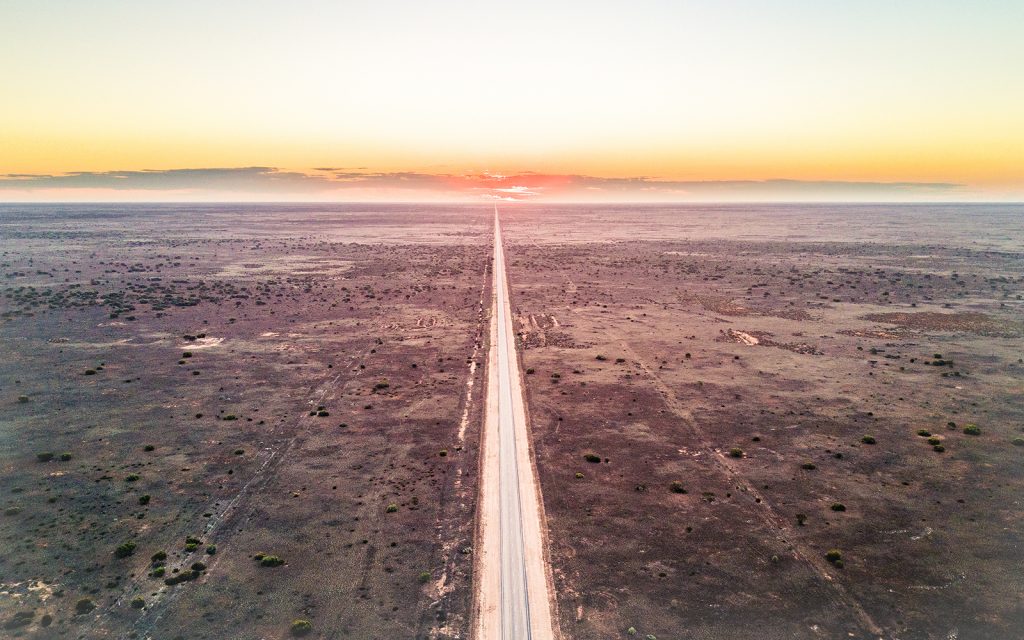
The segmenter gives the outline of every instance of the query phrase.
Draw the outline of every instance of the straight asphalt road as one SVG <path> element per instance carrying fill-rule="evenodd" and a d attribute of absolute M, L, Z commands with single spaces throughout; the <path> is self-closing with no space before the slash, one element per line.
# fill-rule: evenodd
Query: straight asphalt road
<path fill-rule="evenodd" d="M 478 622 L 475 634 L 478 640 L 549 640 L 553 637 L 547 577 L 544 565 L 541 500 L 530 454 L 529 438 L 511 310 L 500 223 L 495 206 L 494 233 L 494 297 L 489 364 L 488 405 L 484 428 L 484 461 L 481 503 L 481 542 L 483 546 L 477 582 Z"/>

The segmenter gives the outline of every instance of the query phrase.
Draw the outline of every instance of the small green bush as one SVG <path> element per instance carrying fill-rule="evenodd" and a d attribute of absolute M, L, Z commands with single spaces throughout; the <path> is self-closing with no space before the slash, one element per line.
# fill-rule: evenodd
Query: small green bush
<path fill-rule="evenodd" d="M 144 451 L 149 452 L 151 452 L 155 450 L 155 446 L 151 444 L 144 446 Z"/>
<path fill-rule="evenodd" d="M 290 626 L 290 631 L 293 636 L 303 636 L 309 634 L 312 629 L 312 625 L 308 620 L 302 619 L 294 619 Z"/>
<path fill-rule="evenodd" d="M 141 505 L 148 505 L 151 499 L 151 495 L 145 494 L 147 495 L 140 496 L 137 502 Z"/>
<path fill-rule="evenodd" d="M 921 429 L 916 432 L 918 436 L 924 437 L 928 437 L 931 436 L 931 432 L 925 429 Z"/>
<path fill-rule="evenodd" d="M 581 472 L 576 472 L 575 474 L 575 478 L 578 479 L 582 479 L 585 477 L 583 473 Z"/>
<path fill-rule="evenodd" d="M 399 506 L 395 503 L 391 503 L 387 505 L 386 510 L 385 508 L 386 513 L 393 513 L 398 511 L 399 510 Z"/>
<path fill-rule="evenodd" d="M 876 437 L 869 435 L 865 435 L 861 438 L 861 442 L 865 444 L 872 445 L 876 444 Z"/>
<path fill-rule="evenodd" d="M 130 603 L 133 608 L 140 609 L 145 606 L 145 600 L 141 596 L 137 596 L 132 599 Z"/>
<path fill-rule="evenodd" d="M 813 462 L 807 461 L 807 462 L 802 463 L 801 468 L 805 470 L 815 470 L 816 466 Z"/>
<path fill-rule="evenodd" d="M 686 494 L 687 492 L 682 482 L 678 481 L 673 481 L 670 485 L 670 492 L 678 494 Z"/>
<path fill-rule="evenodd" d="M 844 504 L 838 502 L 831 504 L 831 510 L 838 512 L 842 512 L 846 511 L 846 508 Z"/>
<path fill-rule="evenodd" d="M 217 547 L 214 545 L 210 545 L 206 548 L 205 552 L 209 555 L 215 555 L 217 552 Z"/>
<path fill-rule="evenodd" d="M 599 455 L 591 453 L 584 454 L 585 461 L 589 463 L 598 463 L 602 460 Z"/>
<path fill-rule="evenodd" d="M 139 480 L 140 476 L 137 474 L 129 474 L 129 475 L 125 477 L 125 481 L 128 482 L 134 482 Z"/>
<path fill-rule="evenodd" d="M 424 583 L 428 582 L 431 578 L 431 573 L 428 571 L 422 571 L 418 576 L 418 580 L 420 583 Z"/>
<path fill-rule="evenodd" d="M 743 449 L 736 447 L 729 449 L 729 456 L 735 458 L 742 458 L 744 455 Z"/>
<path fill-rule="evenodd" d="M 160 563 L 164 562 L 167 558 L 167 553 L 161 550 L 155 553 L 151 556 L 151 561 L 155 563 Z"/>
<path fill-rule="evenodd" d="M 156 578 L 160 578 L 164 576 L 166 570 L 164 566 L 159 566 L 154 568 L 150 575 L 152 577 Z"/>
<path fill-rule="evenodd" d="M 206 570 L 207 566 L 205 563 L 196 561 L 191 566 L 191 570 L 201 572 Z"/>
<path fill-rule="evenodd" d="M 933 446 L 941 444 L 941 439 L 937 437 L 929 437 L 927 441 L 928 444 Z"/>
<path fill-rule="evenodd" d="M 63 461 L 67 461 L 71 460 L 73 456 L 70 452 L 65 452 L 60 455 L 60 460 Z"/>
<path fill-rule="evenodd" d="M 1024 446 L 1024 438 L 1019 437 L 1015 437 L 1011 442 L 1012 445 L 1017 446 Z"/>
<path fill-rule="evenodd" d="M 977 436 L 981 434 L 981 429 L 976 425 L 972 423 L 968 423 L 963 429 L 963 433 L 968 435 Z"/>
<path fill-rule="evenodd" d="M 265 567 L 276 567 L 285 564 L 285 561 L 281 558 L 277 556 L 271 555 L 264 555 L 259 560 L 260 566 Z"/>
<path fill-rule="evenodd" d="M 825 555 L 825 559 L 832 564 L 836 564 L 842 561 L 842 556 L 841 552 L 837 549 L 830 549 Z"/>
<path fill-rule="evenodd" d="M 607 360 L 606 356 L 598 354 L 595 359 L 599 361 L 605 361 Z"/>
<path fill-rule="evenodd" d="M 97 606 L 92 599 L 86 597 L 80 599 L 76 602 L 75 609 L 76 614 L 80 615 L 88 613 L 94 610 Z"/>
<path fill-rule="evenodd" d="M 137 546 L 135 542 L 131 541 L 127 541 L 118 546 L 114 551 L 114 555 L 119 558 L 125 558 L 134 554 Z"/>
<path fill-rule="evenodd" d="M 943 445 L 936 445 L 932 447 L 935 452 L 941 453 L 945 451 L 945 449 Z"/>
<path fill-rule="evenodd" d="M 181 583 L 198 579 L 201 573 L 193 570 L 185 570 L 164 580 L 165 585 L 172 586 Z"/>
<path fill-rule="evenodd" d="M 54 457 L 54 453 L 50 452 L 41 452 L 36 454 L 37 461 L 42 462 L 47 462 L 51 461 Z"/>

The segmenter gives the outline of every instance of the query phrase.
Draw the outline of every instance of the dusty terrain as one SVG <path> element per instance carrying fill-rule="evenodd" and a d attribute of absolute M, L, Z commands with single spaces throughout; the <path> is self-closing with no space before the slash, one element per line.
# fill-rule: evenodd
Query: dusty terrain
<path fill-rule="evenodd" d="M 759 207 L 520 207 L 503 209 L 512 302 L 520 338 L 535 451 L 545 503 L 561 630 L 565 638 L 904 638 L 1012 638 L 1024 636 L 1022 493 L 1024 489 L 1024 301 L 1024 210 L 1020 207 L 777 206 Z"/>
<path fill-rule="evenodd" d="M 485 207 L 147 206 L 7 207 L 0 211 L 0 507 L 0 620 L 5 638 L 278 638 L 291 636 L 374 639 L 466 637 L 471 597 L 472 542 L 483 367 L 488 316 L 491 210 Z"/>

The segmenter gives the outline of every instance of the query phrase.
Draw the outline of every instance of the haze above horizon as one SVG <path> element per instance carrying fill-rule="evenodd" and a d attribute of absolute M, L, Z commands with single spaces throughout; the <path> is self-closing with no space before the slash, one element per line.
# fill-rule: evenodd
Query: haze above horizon
<path fill-rule="evenodd" d="M 557 201 L 1024 201 L 1024 77 L 1017 61 L 1024 60 L 1024 5 L 1018 2 L 812 3 L 578 2 L 489 5 L 459 1 L 370 3 L 298 2 L 154 3 L 101 0 L 89 3 L 0 3 L 0 61 L 4 61 L 4 100 L 0 101 L 0 201 L 440 201 L 486 199 Z"/>

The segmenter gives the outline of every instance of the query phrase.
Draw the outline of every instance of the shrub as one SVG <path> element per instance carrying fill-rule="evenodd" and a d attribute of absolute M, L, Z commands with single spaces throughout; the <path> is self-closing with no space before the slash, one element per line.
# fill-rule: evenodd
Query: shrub
<path fill-rule="evenodd" d="M 945 451 L 945 449 L 943 445 L 936 445 L 932 447 L 934 451 L 937 452 L 941 453 Z"/>
<path fill-rule="evenodd" d="M 194 542 L 187 542 L 185 545 L 185 550 L 191 552 L 195 551 L 198 548 L 199 544 Z"/>
<path fill-rule="evenodd" d="M 976 436 L 981 434 L 980 428 L 976 425 L 972 423 L 968 423 L 963 429 L 964 434 Z"/>
<path fill-rule="evenodd" d="M 75 612 L 80 615 L 88 613 L 95 609 L 97 606 L 92 599 L 86 597 L 78 600 L 75 606 Z"/>
<path fill-rule="evenodd" d="M 187 351 L 182 354 L 182 358 L 189 358 L 193 357 L 193 356 L 192 352 Z"/>
<path fill-rule="evenodd" d="M 67 452 L 60 454 L 60 460 L 63 461 L 68 461 L 72 459 L 72 454 L 68 452 Z"/>
<path fill-rule="evenodd" d="M 831 510 L 838 512 L 842 512 L 846 511 L 846 508 L 844 504 L 838 502 L 831 504 Z"/>
<path fill-rule="evenodd" d="M 324 410 L 320 410 L 315 414 L 319 417 L 327 417 L 331 414 L 328 411 Z"/>
<path fill-rule="evenodd" d="M 443 449 L 439 451 L 439 456 L 442 457 L 446 457 L 448 452 L 447 449 Z"/>
<path fill-rule="evenodd" d="M 166 570 L 164 566 L 159 566 L 154 568 L 150 575 L 152 577 L 156 578 L 160 578 L 164 576 Z"/>
<path fill-rule="evenodd" d="M 861 442 L 865 444 L 872 445 L 876 444 L 876 437 L 869 435 L 865 435 L 861 438 Z"/>
<path fill-rule="evenodd" d="M 797 513 L 796 516 L 798 526 L 804 526 L 808 517 L 806 515 L 802 513 Z"/>
<path fill-rule="evenodd" d="M 578 479 L 582 479 L 585 477 L 583 473 L 581 472 L 576 472 L 575 474 L 575 478 Z"/>
<path fill-rule="evenodd" d="M 588 453 L 584 455 L 585 461 L 589 463 L 599 463 L 601 460 L 600 456 L 592 453 Z"/>
<path fill-rule="evenodd" d="M 191 570 L 201 572 L 206 570 L 207 566 L 205 563 L 196 561 L 191 566 Z"/>
<path fill-rule="evenodd" d="M 37 461 L 42 462 L 46 462 L 51 461 L 54 457 L 54 453 L 50 452 L 41 452 L 36 454 Z"/>
<path fill-rule="evenodd" d="M 729 456 L 735 458 L 742 458 L 744 455 L 743 449 L 736 447 L 729 449 Z"/>
<path fill-rule="evenodd" d="M 805 470 L 815 470 L 816 466 L 813 462 L 807 461 L 807 462 L 802 463 L 801 468 Z"/>
<path fill-rule="evenodd" d="M 1011 444 L 1015 446 L 1024 446 L 1024 438 L 1019 437 L 1012 439 Z"/>
<path fill-rule="evenodd" d="M 918 436 L 924 437 L 928 437 L 932 435 L 931 434 L 928 430 L 925 429 L 921 429 L 916 432 Z"/>
<path fill-rule="evenodd" d="M 837 564 L 841 562 L 842 558 L 841 552 L 837 549 L 830 549 L 825 555 L 825 559 L 829 562 L 833 564 Z"/>
<path fill-rule="evenodd" d="M 148 505 L 151 499 L 151 495 L 145 494 L 147 495 L 140 496 L 137 502 L 141 505 Z"/>
<path fill-rule="evenodd" d="M 199 578 L 201 573 L 193 570 L 186 570 L 173 576 L 169 577 L 164 580 L 165 585 L 172 586 L 184 582 L 195 580 Z"/>
<path fill-rule="evenodd" d="M 165 561 L 167 557 L 167 553 L 161 550 L 155 553 L 151 556 L 151 561 L 155 563 L 161 562 Z"/>
<path fill-rule="evenodd" d="M 927 441 L 928 444 L 933 446 L 941 444 L 941 439 L 937 437 L 929 437 Z"/>
<path fill-rule="evenodd" d="M 128 482 L 134 482 L 139 480 L 140 476 L 137 474 L 129 474 L 129 475 L 125 477 L 125 481 Z"/>
<path fill-rule="evenodd" d="M 119 558 L 124 558 L 133 555 L 137 546 L 135 542 L 131 541 L 127 541 L 115 548 L 114 555 Z"/>
<path fill-rule="evenodd" d="M 263 555 L 259 560 L 260 566 L 267 567 L 276 567 L 285 564 L 284 560 L 278 556 L 270 555 Z"/>
<path fill-rule="evenodd" d="M 428 571 L 422 571 L 418 576 L 418 580 L 421 584 L 426 583 L 431 579 L 431 573 Z"/>
<path fill-rule="evenodd" d="M 150 444 L 151 445 L 145 445 L 144 447 L 144 451 L 149 452 L 151 452 L 155 450 L 155 446 Z"/>
<path fill-rule="evenodd" d="M 681 481 L 673 481 L 670 485 L 670 490 L 672 493 L 683 494 L 688 493 Z"/>
<path fill-rule="evenodd" d="M 312 626 L 308 620 L 302 619 L 294 619 L 290 626 L 290 631 L 293 636 L 304 636 L 311 632 Z"/>
<path fill-rule="evenodd" d="M 145 606 L 145 600 L 141 596 L 137 596 L 132 599 L 130 603 L 133 608 L 140 609 Z"/>
<path fill-rule="evenodd" d="M 217 547 L 214 545 L 209 545 L 205 550 L 208 555 L 215 555 L 217 551 Z"/>
<path fill-rule="evenodd" d="M 525 372 L 527 375 L 531 375 L 535 373 L 535 369 L 533 368 L 527 368 Z"/>
<path fill-rule="evenodd" d="M 595 359 L 599 361 L 605 361 L 608 359 L 603 355 L 599 355 L 601 354 L 597 355 Z"/>

